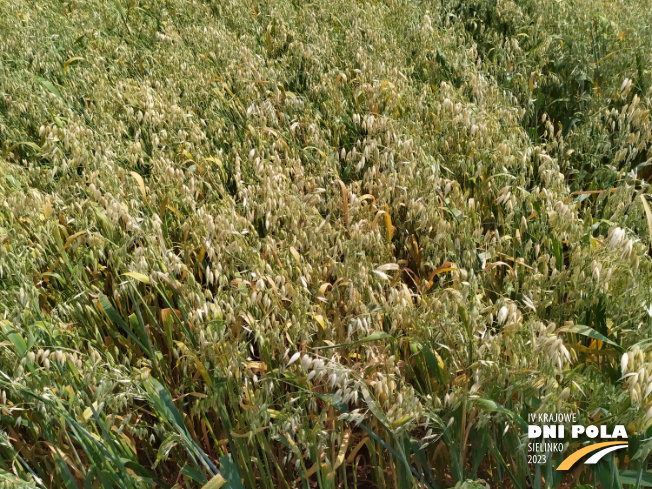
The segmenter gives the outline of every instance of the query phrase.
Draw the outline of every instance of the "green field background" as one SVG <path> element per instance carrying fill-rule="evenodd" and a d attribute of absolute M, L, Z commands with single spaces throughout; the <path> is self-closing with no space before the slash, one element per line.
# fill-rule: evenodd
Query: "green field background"
<path fill-rule="evenodd" d="M 11 488 L 306 488 L 611 488 L 652 486 L 647 460 L 652 446 L 652 212 L 649 205 L 652 171 L 652 11 L 648 1 L 558 0 L 333 0 L 324 2 L 295 0 L 0 0 L 0 486 Z M 625 425 L 630 444 L 598 464 L 561 472 L 554 469 L 587 439 L 574 440 L 540 464 L 528 463 L 528 414 L 575 412 L 580 424 Z"/>

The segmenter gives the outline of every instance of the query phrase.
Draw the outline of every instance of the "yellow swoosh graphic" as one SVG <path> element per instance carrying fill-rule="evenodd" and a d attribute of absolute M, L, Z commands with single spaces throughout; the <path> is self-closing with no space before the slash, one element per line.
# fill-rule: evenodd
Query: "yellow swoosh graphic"
<path fill-rule="evenodd" d="M 575 452 L 568 457 L 561 463 L 557 469 L 562 471 L 570 469 L 579 459 L 590 453 L 605 447 L 616 445 L 626 445 L 628 442 L 619 441 L 614 442 L 605 442 L 593 444 L 583 448 Z"/>

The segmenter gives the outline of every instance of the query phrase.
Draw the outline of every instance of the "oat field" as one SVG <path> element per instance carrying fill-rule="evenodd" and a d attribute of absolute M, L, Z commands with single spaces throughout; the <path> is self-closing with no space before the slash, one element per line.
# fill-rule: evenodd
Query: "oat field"
<path fill-rule="evenodd" d="M 652 487 L 647 457 L 652 449 L 652 127 L 652 9 L 646 0 L 330 0 L 326 2 L 299 0 L 0 0 L 0 488 L 325 489 Z M 599 464 L 565 472 L 555 470 L 565 453 L 549 454 L 545 463 L 531 464 L 527 456 L 527 414 L 572 411 L 585 423 L 626 425 L 630 445 Z"/>

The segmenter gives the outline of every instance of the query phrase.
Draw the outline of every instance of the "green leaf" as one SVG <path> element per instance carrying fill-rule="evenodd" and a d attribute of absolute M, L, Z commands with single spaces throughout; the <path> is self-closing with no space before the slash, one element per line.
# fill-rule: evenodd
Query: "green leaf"
<path fill-rule="evenodd" d="M 625 470 L 620 472 L 620 479 L 623 484 L 634 485 L 638 485 L 639 474 L 641 478 L 640 487 L 652 487 L 652 472 L 644 472 L 640 475 L 639 471 L 633 470 Z"/>
<path fill-rule="evenodd" d="M 41 77 L 37 77 L 37 79 L 42 86 L 55 95 L 60 98 L 62 98 L 61 94 L 56 86 L 46 79 Z"/>
<path fill-rule="evenodd" d="M 221 457 L 220 458 L 220 469 L 222 475 L 226 481 L 225 489 L 244 489 L 241 479 L 240 471 L 234 462 L 230 453 Z"/>
<path fill-rule="evenodd" d="M 181 471 L 182 474 L 197 482 L 201 484 L 207 484 L 202 487 L 202 489 L 205 489 L 208 482 L 205 476 L 200 472 L 196 469 L 186 464 Z M 215 487 L 220 487 L 219 485 Z"/>
<path fill-rule="evenodd" d="M 162 412 L 158 413 L 163 416 L 167 421 L 178 429 L 182 434 L 187 435 L 187 430 L 183 418 L 181 414 L 176 407 L 168 390 L 157 380 L 151 377 L 149 377 L 147 382 L 144 383 L 145 388 L 152 398 L 152 400 L 156 406 Z"/>
<path fill-rule="evenodd" d="M 420 343 L 421 347 L 421 352 L 424 357 L 428 367 L 431 371 L 437 380 L 441 383 L 445 383 L 445 371 L 443 361 L 437 353 L 433 353 L 425 344 Z"/>
<path fill-rule="evenodd" d="M 0 322 L 2 323 L 5 335 L 14 347 L 17 353 L 21 358 L 24 357 L 28 349 L 27 343 L 20 333 L 14 329 L 12 324 L 8 320 L 4 320 Z"/>
<path fill-rule="evenodd" d="M 605 336 L 598 332 L 594 329 L 588 326 L 580 325 L 573 325 L 560 328 L 559 332 L 568 332 L 577 334 L 589 337 L 594 339 L 599 340 L 611 345 L 615 348 L 620 352 L 624 352 L 624 349 L 619 345 Z"/>
<path fill-rule="evenodd" d="M 35 151 L 36 153 L 40 153 L 41 151 L 41 147 L 34 143 L 29 141 L 23 141 L 25 142 L 20 142 L 18 143 L 19 145 L 24 147 L 28 147 Z"/>
<path fill-rule="evenodd" d="M 556 268 L 561 271 L 563 266 L 563 262 L 562 249 L 560 244 L 559 241 L 554 238 L 552 240 L 553 247 L 553 251 L 556 259 Z"/>
<path fill-rule="evenodd" d="M 513 420 L 520 427 L 523 432 L 527 432 L 527 423 L 519 416 L 512 411 L 506 408 L 492 400 L 488 399 L 481 399 L 476 399 L 476 403 L 481 410 L 488 412 L 499 412 L 505 414 Z"/>
<path fill-rule="evenodd" d="M 116 310 L 111 304 L 107 296 L 102 293 L 99 297 L 99 302 L 102 309 L 112 322 L 119 326 L 121 328 L 129 335 L 131 339 L 135 341 L 140 348 L 145 352 L 149 351 L 139 338 L 125 322 Z"/>
<path fill-rule="evenodd" d="M 17 352 L 20 357 L 24 357 L 27 351 L 27 345 L 24 339 L 18 332 L 14 331 L 10 331 L 7 335 L 8 338 L 14 346 Z"/>
<path fill-rule="evenodd" d="M 12 187 L 17 190 L 21 190 L 22 188 L 21 184 L 20 183 L 16 178 L 11 175 L 6 174 L 5 177 L 6 182 Z"/>

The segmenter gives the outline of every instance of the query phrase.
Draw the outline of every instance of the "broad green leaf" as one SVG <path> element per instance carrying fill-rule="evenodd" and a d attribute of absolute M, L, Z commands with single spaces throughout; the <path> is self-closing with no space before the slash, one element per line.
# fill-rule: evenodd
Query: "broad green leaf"
<path fill-rule="evenodd" d="M 234 462 L 231 454 L 230 453 L 220 457 L 220 470 L 222 475 L 226 481 L 225 489 L 244 489 L 241 479 L 241 475 L 237 465 Z"/>
<path fill-rule="evenodd" d="M 623 353 L 624 349 L 616 343 L 589 326 L 579 325 L 571 325 L 569 326 L 565 326 L 559 329 L 560 332 L 566 332 L 573 333 L 589 337 L 606 343 L 611 345 L 619 351 Z"/>
<path fill-rule="evenodd" d="M 201 484 L 206 484 L 208 482 L 205 476 L 200 472 L 196 469 L 186 464 L 181 471 L 182 474 L 197 482 Z M 205 489 L 205 485 L 201 489 Z"/>
<path fill-rule="evenodd" d="M 40 77 L 36 77 L 41 85 L 49 91 L 55 95 L 60 98 L 62 98 L 61 94 L 58 88 L 48 80 L 44 78 Z"/>
<path fill-rule="evenodd" d="M 9 331 L 5 334 L 9 340 L 14 346 L 17 352 L 20 357 L 24 357 L 27 351 L 27 345 L 25 341 L 21 335 L 14 330 Z"/>
<path fill-rule="evenodd" d="M 639 476 L 640 478 L 640 487 L 652 487 L 652 472 L 644 471 L 646 472 L 640 472 L 637 470 L 625 470 L 620 472 L 620 479 L 623 484 L 634 485 L 636 486 L 639 482 Z"/>
<path fill-rule="evenodd" d="M 1 320 L 0 322 L 3 326 L 4 334 L 14 347 L 17 353 L 21 358 L 24 357 L 28 349 L 27 343 L 20 333 L 14 329 L 13 325 L 10 321 L 6 320 Z"/>

